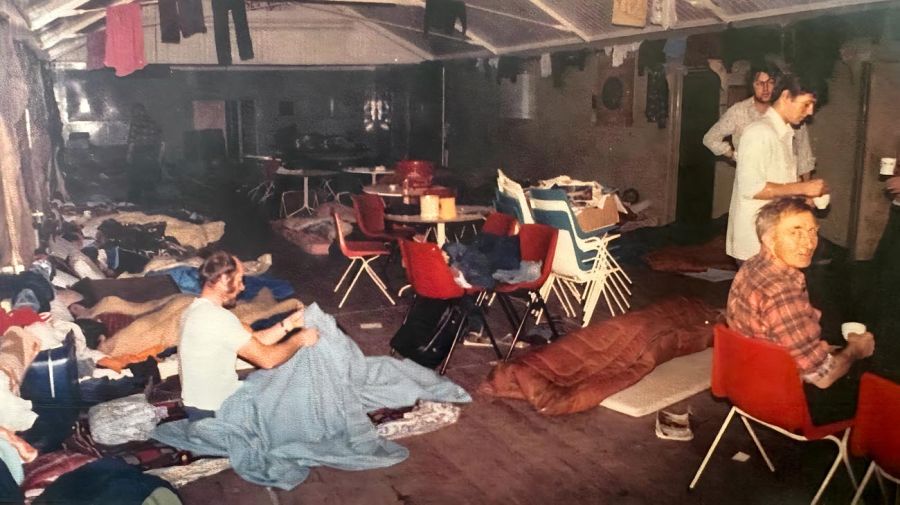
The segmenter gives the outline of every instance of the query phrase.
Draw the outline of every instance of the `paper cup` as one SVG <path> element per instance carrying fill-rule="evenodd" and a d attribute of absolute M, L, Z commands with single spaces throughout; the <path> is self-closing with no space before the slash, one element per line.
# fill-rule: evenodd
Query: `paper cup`
<path fill-rule="evenodd" d="M 895 158 L 886 158 L 881 158 L 879 174 L 884 175 L 890 176 L 894 175 L 897 159 Z"/>
<path fill-rule="evenodd" d="M 866 327 L 864 324 L 856 322 L 846 322 L 841 325 L 841 331 L 843 338 L 847 339 L 849 334 L 852 333 L 861 334 L 866 332 Z"/>
<path fill-rule="evenodd" d="M 813 198 L 813 202 L 817 209 L 823 209 L 827 208 L 830 203 L 830 194 L 825 194 L 818 197 Z"/>

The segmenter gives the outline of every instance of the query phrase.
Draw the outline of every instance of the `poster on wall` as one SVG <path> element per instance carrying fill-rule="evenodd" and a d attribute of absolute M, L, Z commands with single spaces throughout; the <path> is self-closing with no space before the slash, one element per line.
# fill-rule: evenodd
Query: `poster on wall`
<path fill-rule="evenodd" d="M 630 127 L 633 122 L 633 104 L 634 88 L 635 56 L 629 56 L 620 67 L 612 67 L 609 58 L 600 59 L 598 84 L 592 97 L 594 124 L 602 126 L 619 126 Z"/>
<path fill-rule="evenodd" d="M 613 9 L 611 21 L 613 25 L 637 27 L 645 27 L 647 20 L 647 0 L 613 0 Z"/>
<path fill-rule="evenodd" d="M 533 119 L 536 115 L 536 90 L 537 80 L 530 73 L 524 73 L 517 76 L 516 82 L 512 82 L 505 79 L 501 81 L 500 88 L 500 117 L 504 118 L 521 119 Z"/>

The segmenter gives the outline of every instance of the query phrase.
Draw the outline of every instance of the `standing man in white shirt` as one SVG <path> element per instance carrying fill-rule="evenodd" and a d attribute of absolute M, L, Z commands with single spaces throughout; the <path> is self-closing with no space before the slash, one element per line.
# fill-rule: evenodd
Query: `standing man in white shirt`
<path fill-rule="evenodd" d="M 736 155 L 743 130 L 751 123 L 763 117 L 769 108 L 780 72 L 773 64 L 754 65 L 749 72 L 750 86 L 753 91 L 753 96 L 731 106 L 709 130 L 703 137 L 703 144 L 717 156 L 723 156 L 736 162 Z M 812 152 L 806 126 L 802 124 L 795 129 L 793 147 L 797 161 L 796 165 L 799 179 L 807 180 L 811 171 L 815 168 L 815 159 Z M 728 136 L 732 142 L 727 141 Z"/>
<path fill-rule="evenodd" d="M 770 200 L 787 196 L 817 197 L 829 192 L 822 179 L 799 180 L 794 144 L 795 128 L 813 113 L 817 98 L 815 90 L 796 75 L 786 74 L 780 78 L 772 96 L 774 101 L 761 118 L 747 126 L 740 135 L 740 146 L 737 152 L 737 166 L 730 207 L 726 243 L 726 253 L 741 263 L 759 252 L 760 248 L 754 225 L 758 210 Z"/>

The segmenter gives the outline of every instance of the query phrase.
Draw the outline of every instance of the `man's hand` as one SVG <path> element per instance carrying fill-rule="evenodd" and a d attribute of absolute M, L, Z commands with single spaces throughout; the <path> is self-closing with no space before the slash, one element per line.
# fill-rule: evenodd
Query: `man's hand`
<path fill-rule="evenodd" d="M 318 342 L 319 336 L 318 330 L 315 328 L 304 328 L 294 337 L 298 339 L 302 347 L 309 347 L 314 345 Z"/>
<path fill-rule="evenodd" d="M 887 191 L 891 193 L 895 197 L 900 196 L 900 176 L 894 176 L 886 180 L 888 181 L 885 183 Z"/>
<path fill-rule="evenodd" d="M 820 196 L 828 192 L 828 187 L 823 179 L 810 179 L 810 180 L 800 183 L 802 186 L 801 190 L 803 195 L 812 198 Z"/>
<path fill-rule="evenodd" d="M 852 352 L 855 359 L 863 359 L 869 357 L 874 353 L 875 343 L 873 334 L 869 332 L 866 332 L 861 334 L 853 333 L 848 334 L 847 340 L 848 344 L 847 348 Z"/>
<path fill-rule="evenodd" d="M 287 316 L 282 322 L 282 323 L 287 331 L 290 331 L 296 328 L 300 328 L 304 326 L 305 321 L 304 319 L 305 307 L 301 305 L 301 307 L 296 311 Z"/>

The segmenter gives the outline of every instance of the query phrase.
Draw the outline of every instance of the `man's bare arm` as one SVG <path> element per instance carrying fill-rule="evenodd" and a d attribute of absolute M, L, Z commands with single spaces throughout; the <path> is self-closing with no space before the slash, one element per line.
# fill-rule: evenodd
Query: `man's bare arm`
<path fill-rule="evenodd" d="M 767 182 L 764 188 L 754 196 L 755 199 L 770 200 L 782 197 L 794 196 L 811 197 L 817 197 L 828 192 L 828 188 L 823 179 L 812 179 L 808 181 L 781 184 L 779 183 Z"/>
<path fill-rule="evenodd" d="M 269 369 L 277 367 L 290 359 L 300 348 L 314 345 L 318 340 L 318 331 L 314 328 L 305 328 L 279 343 L 268 345 L 262 343 L 254 336 L 238 350 L 238 355 L 244 359 L 263 369 Z"/>
<path fill-rule="evenodd" d="M 848 338 L 848 345 L 841 351 L 833 356 L 835 363 L 830 373 L 813 383 L 813 384 L 821 389 L 826 389 L 849 371 L 854 362 L 871 356 L 874 351 L 874 338 L 872 334 L 867 332 L 863 334 L 851 334 Z"/>

